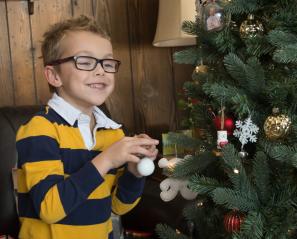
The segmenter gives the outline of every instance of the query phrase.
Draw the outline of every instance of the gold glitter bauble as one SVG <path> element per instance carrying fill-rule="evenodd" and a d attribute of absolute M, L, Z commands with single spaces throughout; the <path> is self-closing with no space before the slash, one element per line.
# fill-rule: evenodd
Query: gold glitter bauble
<path fill-rule="evenodd" d="M 208 71 L 208 66 L 201 64 L 202 65 L 197 65 L 195 68 L 195 73 L 198 73 L 196 74 L 201 73 L 207 73 Z"/>
<path fill-rule="evenodd" d="M 287 115 L 281 114 L 279 115 L 272 115 L 267 118 L 264 124 L 264 129 L 266 137 L 271 140 L 275 140 L 280 139 L 286 136 L 289 131 L 291 125 L 291 121 L 289 117 Z"/>
<path fill-rule="evenodd" d="M 264 32 L 264 28 L 262 24 L 262 23 L 257 20 L 254 19 L 254 15 L 250 14 L 248 15 L 248 19 L 243 22 L 242 23 L 240 26 L 240 35 L 242 39 L 247 39 L 262 35 Z"/>

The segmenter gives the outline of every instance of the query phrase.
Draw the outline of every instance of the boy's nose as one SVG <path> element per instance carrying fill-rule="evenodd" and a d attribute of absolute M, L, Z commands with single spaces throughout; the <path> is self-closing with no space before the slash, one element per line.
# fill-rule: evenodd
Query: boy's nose
<path fill-rule="evenodd" d="M 101 63 L 98 62 L 95 69 L 94 68 L 94 72 L 97 74 L 95 75 L 104 75 L 105 73 L 105 72 L 101 64 Z"/>

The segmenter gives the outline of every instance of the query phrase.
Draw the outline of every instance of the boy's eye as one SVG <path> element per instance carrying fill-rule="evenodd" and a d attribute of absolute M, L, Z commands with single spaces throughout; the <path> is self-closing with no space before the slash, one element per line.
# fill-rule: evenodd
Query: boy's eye
<path fill-rule="evenodd" d="M 115 68 L 115 62 L 107 60 L 108 61 L 104 61 L 103 63 L 104 67 L 111 68 Z"/>
<path fill-rule="evenodd" d="M 77 64 L 82 65 L 91 65 L 91 63 L 89 62 L 77 62 Z"/>
<path fill-rule="evenodd" d="M 104 67 L 114 67 L 114 65 L 110 64 L 104 64 Z"/>
<path fill-rule="evenodd" d="M 94 62 L 92 60 L 84 59 L 79 59 L 77 62 L 77 64 L 82 65 L 92 65 Z"/>

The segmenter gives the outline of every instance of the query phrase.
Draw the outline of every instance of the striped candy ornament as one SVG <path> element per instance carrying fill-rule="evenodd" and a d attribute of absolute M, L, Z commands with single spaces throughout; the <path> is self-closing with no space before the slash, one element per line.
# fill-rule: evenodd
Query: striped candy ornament
<path fill-rule="evenodd" d="M 239 212 L 234 210 L 224 216 L 224 223 L 225 229 L 226 231 L 231 233 L 236 232 L 240 230 L 240 227 L 244 219 L 244 216 L 240 213 Z"/>

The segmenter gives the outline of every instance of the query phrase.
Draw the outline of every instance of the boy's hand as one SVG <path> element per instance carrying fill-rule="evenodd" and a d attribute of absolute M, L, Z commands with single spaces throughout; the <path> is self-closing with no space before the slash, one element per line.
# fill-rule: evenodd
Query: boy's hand
<path fill-rule="evenodd" d="M 156 149 L 156 145 L 160 142 L 157 140 L 151 139 L 150 137 L 138 136 L 133 137 L 125 137 L 109 146 L 109 147 L 93 159 L 92 162 L 103 177 L 111 168 L 117 168 L 128 162 L 134 163 L 134 167 L 138 163 L 140 159 L 138 156 L 139 155 L 145 156 L 151 158 L 156 158 L 157 152 L 151 150 Z M 128 165 L 129 171 L 136 175 L 133 169 L 131 172 Z"/>
<path fill-rule="evenodd" d="M 150 151 L 151 155 L 151 156 L 144 155 L 140 155 L 140 158 L 143 158 L 141 157 L 146 156 L 153 160 L 155 160 L 157 156 L 158 152 L 158 149 L 156 148 L 156 144 L 154 145 L 145 145 L 141 146 L 143 147 Z M 137 163 L 132 162 L 128 162 L 128 170 L 137 177 L 142 177 L 138 172 L 137 167 Z M 146 134 L 138 134 L 140 135 L 136 135 L 133 137 L 147 139 L 152 139 Z"/>

